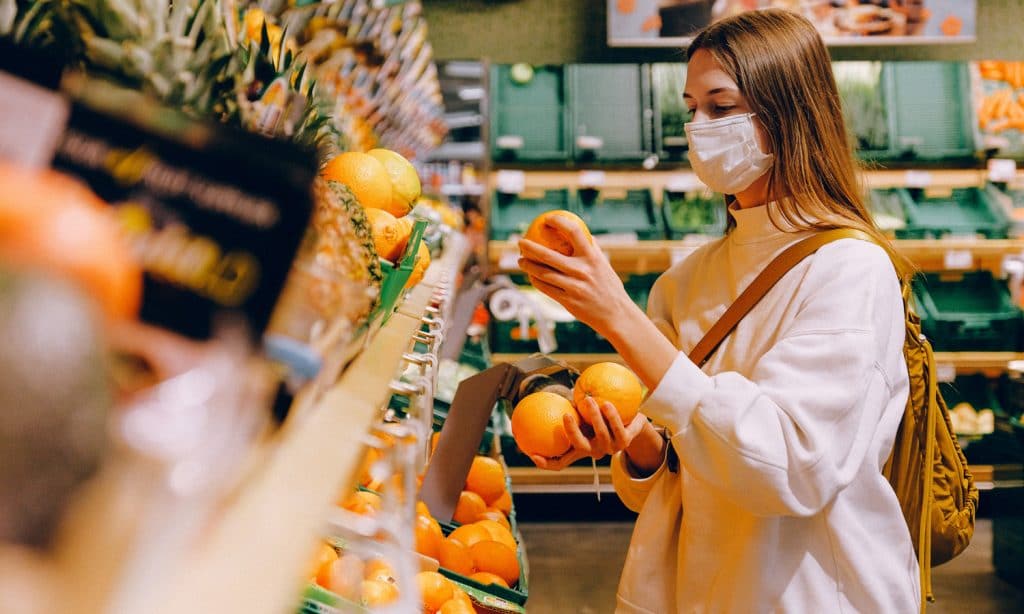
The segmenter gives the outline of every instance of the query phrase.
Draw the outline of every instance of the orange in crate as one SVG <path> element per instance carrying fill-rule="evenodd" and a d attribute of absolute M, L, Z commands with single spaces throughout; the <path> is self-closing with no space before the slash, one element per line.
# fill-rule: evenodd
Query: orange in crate
<path fill-rule="evenodd" d="M 487 505 L 481 496 L 474 492 L 464 490 L 460 494 L 460 496 L 453 514 L 453 519 L 460 524 L 468 524 L 476 521 L 480 514 L 486 511 Z"/>

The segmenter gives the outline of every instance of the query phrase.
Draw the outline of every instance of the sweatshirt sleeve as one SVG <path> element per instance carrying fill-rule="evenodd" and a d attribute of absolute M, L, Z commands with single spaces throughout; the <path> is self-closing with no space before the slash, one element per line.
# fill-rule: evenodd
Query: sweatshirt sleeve
<path fill-rule="evenodd" d="M 668 447 L 666 444 L 660 465 L 651 475 L 644 477 L 637 477 L 632 471 L 623 451 L 613 455 L 611 461 L 611 472 L 612 482 L 616 492 L 620 499 L 627 508 L 637 513 L 641 510 L 654 485 L 667 469 L 667 453 Z"/>
<path fill-rule="evenodd" d="M 863 244 L 838 254 L 833 243 L 814 256 L 795 300 L 800 301 L 797 314 L 781 333 L 778 342 L 759 358 L 749 378 L 730 371 L 707 376 L 681 352 L 645 402 L 642 412 L 672 430 L 672 442 L 686 471 L 754 514 L 809 516 L 821 511 L 852 480 L 863 463 L 876 430 L 894 392 L 880 365 L 880 353 L 902 347 L 902 339 L 892 339 L 895 317 L 902 326 L 902 301 L 891 265 L 880 247 Z"/>

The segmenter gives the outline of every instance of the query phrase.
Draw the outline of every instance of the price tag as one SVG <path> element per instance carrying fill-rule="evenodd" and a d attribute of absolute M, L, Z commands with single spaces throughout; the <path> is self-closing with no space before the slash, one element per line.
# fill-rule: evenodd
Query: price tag
<path fill-rule="evenodd" d="M 908 170 L 905 174 L 904 182 L 906 187 L 915 188 L 926 188 L 932 185 L 933 181 L 933 176 L 929 171 L 913 170 Z"/>
<path fill-rule="evenodd" d="M 5 92 L 0 99 L 0 158 L 25 166 L 42 167 L 49 165 L 65 127 L 69 111 L 68 102 L 58 93 L 14 76 L 0 72 L 0 91 Z"/>
<path fill-rule="evenodd" d="M 967 250 L 947 250 L 944 254 L 944 268 L 948 270 L 964 270 L 973 268 L 973 255 L 971 251 Z"/>
<path fill-rule="evenodd" d="M 956 366 L 951 363 L 936 363 L 936 378 L 939 383 L 948 383 L 953 382 L 956 378 Z"/>
<path fill-rule="evenodd" d="M 670 264 L 673 266 L 683 261 L 691 255 L 695 251 L 696 247 L 678 247 L 676 248 L 672 248 L 670 252 Z"/>
<path fill-rule="evenodd" d="M 686 193 L 696 191 L 703 191 L 705 187 L 703 183 L 698 179 L 694 173 L 680 173 L 670 177 L 666 183 L 666 189 L 671 192 L 675 192 Z"/>
<path fill-rule="evenodd" d="M 988 162 L 988 177 L 991 182 L 1010 182 L 1015 179 L 1017 170 L 1017 164 L 1015 160 L 1005 159 L 990 159 Z"/>
<path fill-rule="evenodd" d="M 514 250 L 505 250 L 500 255 L 498 265 L 500 270 L 507 271 L 515 271 L 520 269 L 518 262 L 520 255 L 518 251 Z"/>
<path fill-rule="evenodd" d="M 586 170 L 588 171 L 580 171 L 578 179 L 578 186 L 582 188 L 597 188 L 605 186 L 606 177 L 606 173 L 602 171 Z"/>
<path fill-rule="evenodd" d="M 521 194 L 525 189 L 525 185 L 526 177 L 524 171 L 512 170 L 502 170 L 498 172 L 496 180 L 498 191 L 503 193 L 512 194 Z"/>

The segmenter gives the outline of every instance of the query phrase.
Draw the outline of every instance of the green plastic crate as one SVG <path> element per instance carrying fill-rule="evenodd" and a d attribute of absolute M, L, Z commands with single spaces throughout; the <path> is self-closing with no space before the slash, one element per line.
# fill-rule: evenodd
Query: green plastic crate
<path fill-rule="evenodd" d="M 384 277 L 382 283 L 378 303 L 370 318 L 371 322 L 379 317 L 385 322 L 390 318 L 399 304 L 407 283 L 412 273 L 417 253 L 428 223 L 426 220 L 416 220 L 404 253 L 399 259 L 397 267 L 385 260 L 381 259 L 381 266 Z"/>
<path fill-rule="evenodd" d="M 491 239 L 496 240 L 506 240 L 512 234 L 523 234 L 534 219 L 543 212 L 557 209 L 574 210 L 574 206 L 568 189 L 545 190 L 541 195 L 522 194 L 518 195 L 505 193 L 497 191 L 493 195 L 491 207 Z"/>
<path fill-rule="evenodd" d="M 650 78 L 648 66 L 637 64 L 577 64 L 568 66 L 569 98 L 573 156 L 578 160 L 641 160 L 652 153 L 652 145 L 650 115 Z M 597 146 L 589 148 L 588 141 Z"/>
<path fill-rule="evenodd" d="M 652 89 L 653 128 L 654 150 L 662 160 L 682 161 L 686 159 L 687 139 L 683 125 L 688 121 L 689 113 L 682 94 L 685 86 L 687 63 L 655 63 L 650 66 Z"/>
<path fill-rule="evenodd" d="M 978 139 L 971 103 L 969 70 L 966 62 L 891 62 L 886 64 L 886 104 L 890 111 L 891 140 L 890 149 L 895 157 L 928 160 L 972 158 L 976 155 Z"/>
<path fill-rule="evenodd" d="M 1016 351 L 1020 346 L 1021 310 L 1011 299 L 1006 283 L 996 279 L 987 270 L 961 273 L 923 274 L 915 280 L 914 289 L 919 313 L 922 319 L 922 329 L 936 351 Z"/>
<path fill-rule="evenodd" d="M 889 236 L 893 236 L 899 233 L 904 233 L 907 226 L 907 216 L 904 203 L 906 198 L 905 191 L 898 188 L 888 188 L 870 190 L 867 204 L 875 222 L 881 231 Z"/>
<path fill-rule="evenodd" d="M 593 234 L 636 234 L 637 238 L 647 240 L 664 239 L 666 235 L 663 217 L 654 201 L 651 191 L 646 189 L 628 190 L 624 193 L 617 193 L 587 188 L 578 190 L 578 212 Z"/>
<path fill-rule="evenodd" d="M 716 194 L 709 198 L 697 193 L 685 193 L 666 190 L 663 192 L 662 209 L 668 239 L 680 239 L 688 235 L 722 236 L 725 232 L 727 212 L 722 195 Z"/>
<path fill-rule="evenodd" d="M 1010 221 L 993 192 L 994 186 L 976 187 L 954 189 L 948 196 L 927 196 L 921 188 L 898 189 L 906 214 L 906 227 L 896 231 L 896 238 L 911 239 L 940 238 L 950 236 L 978 236 L 990 239 L 999 239 L 1008 237 Z"/>
<path fill-rule="evenodd" d="M 564 69 L 560 66 L 537 66 L 532 68 L 532 76 L 525 82 L 518 82 L 513 79 L 513 70 L 511 65 L 494 65 L 491 71 L 491 134 L 490 138 L 493 157 L 497 160 L 508 161 L 528 161 L 567 160 L 571 155 L 572 150 L 569 140 L 568 108 L 565 103 Z"/>
<path fill-rule="evenodd" d="M 889 111 L 886 101 L 885 73 L 885 64 L 877 61 L 845 61 L 832 63 L 833 70 L 842 104 L 844 116 L 848 129 L 851 133 L 859 158 L 872 159 L 892 157 L 890 134 L 892 129 Z"/>
<path fill-rule="evenodd" d="M 523 547 L 516 550 L 521 572 L 519 580 L 515 588 L 507 588 L 492 584 L 486 585 L 443 567 L 439 568 L 439 572 L 448 578 L 457 582 L 462 585 L 470 587 L 478 591 L 483 591 L 494 596 L 522 607 L 526 604 L 529 595 L 528 578 L 528 569 L 523 554 Z M 446 537 L 460 525 L 456 523 L 440 523 L 443 533 Z M 514 534 L 518 542 L 518 535 Z"/>

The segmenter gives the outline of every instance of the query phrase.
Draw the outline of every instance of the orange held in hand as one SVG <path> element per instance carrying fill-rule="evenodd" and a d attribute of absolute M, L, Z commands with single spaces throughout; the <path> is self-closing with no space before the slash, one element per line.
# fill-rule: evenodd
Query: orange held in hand
<path fill-rule="evenodd" d="M 611 362 L 603 362 L 592 365 L 583 371 L 577 380 L 573 392 L 573 402 L 579 408 L 587 397 L 593 398 L 598 404 L 599 408 L 605 402 L 610 402 L 617 410 L 624 425 L 628 425 L 637 413 L 644 396 L 642 384 L 635 374 L 623 365 Z"/>
<path fill-rule="evenodd" d="M 579 416 L 569 399 L 550 392 L 537 392 L 524 397 L 516 406 L 511 417 L 511 426 L 514 440 L 521 451 L 529 455 L 538 455 L 551 458 L 560 456 L 568 452 L 571 446 L 563 421 L 565 416 L 569 416 L 573 419 L 579 421 Z"/>
<path fill-rule="evenodd" d="M 574 248 L 568 236 L 550 224 L 551 220 L 557 217 L 567 220 L 578 225 L 593 243 L 592 237 L 584 221 L 576 215 L 568 211 L 562 210 L 553 210 L 541 214 L 534 219 L 525 233 L 524 238 L 535 242 L 567 256 L 574 256 Z"/>

